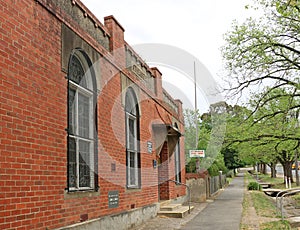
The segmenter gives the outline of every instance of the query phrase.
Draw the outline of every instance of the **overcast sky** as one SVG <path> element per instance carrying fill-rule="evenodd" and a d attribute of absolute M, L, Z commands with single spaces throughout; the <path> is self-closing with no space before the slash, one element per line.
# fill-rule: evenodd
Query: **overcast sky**
<path fill-rule="evenodd" d="M 223 38 L 223 34 L 230 29 L 233 20 L 243 21 L 253 13 L 244 7 L 249 4 L 250 0 L 150 0 L 81 0 L 102 23 L 105 16 L 112 15 L 118 20 L 125 30 L 125 40 L 132 46 L 147 43 L 167 44 L 181 49 L 197 58 L 208 70 L 216 82 L 219 82 L 218 77 L 221 73 L 222 63 L 220 48 L 224 43 Z M 170 87 L 169 91 L 177 91 L 173 89 L 179 86 L 181 93 L 186 95 L 175 95 L 184 101 L 184 106 L 189 107 L 194 104 L 193 87 L 192 82 L 188 83 L 184 78 L 184 84 L 179 80 L 180 74 L 171 67 L 167 69 L 164 67 L 158 67 L 162 71 L 165 80 L 164 84 L 166 88 Z M 198 86 L 200 92 L 198 96 L 198 106 L 202 111 L 207 110 L 208 104 L 213 101 L 208 98 L 207 91 L 200 88 L 203 86 Z M 187 103 L 183 97 L 187 97 L 189 101 Z M 216 100 L 220 100 L 219 96 Z"/>

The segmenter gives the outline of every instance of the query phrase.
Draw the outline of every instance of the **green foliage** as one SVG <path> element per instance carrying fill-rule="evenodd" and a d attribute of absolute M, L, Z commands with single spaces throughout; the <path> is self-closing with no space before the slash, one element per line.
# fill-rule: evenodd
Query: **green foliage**
<path fill-rule="evenodd" d="M 257 182 L 253 181 L 249 183 L 247 187 L 248 187 L 248 190 L 261 190 L 261 185 Z"/>
<path fill-rule="evenodd" d="M 224 160 L 220 152 L 222 145 L 224 139 L 225 129 L 224 117 L 222 111 L 223 103 L 214 106 L 209 113 L 203 114 L 200 118 L 199 114 L 191 110 L 184 110 L 185 122 L 185 143 L 186 163 L 187 161 L 186 170 L 188 172 L 196 172 L 196 160 L 189 157 L 189 150 L 194 149 L 198 149 L 205 150 L 205 158 L 200 158 L 200 169 L 208 170 L 213 175 L 217 174 L 218 176 L 220 170 L 225 172 L 228 170 L 225 166 Z M 196 147 L 196 124 L 195 120 L 197 117 L 198 135 L 198 142 Z"/>
<path fill-rule="evenodd" d="M 226 141 L 230 147 L 230 148 L 239 149 L 238 156 L 240 160 L 253 164 L 258 163 L 265 163 L 270 164 L 278 161 L 285 167 L 284 174 L 290 177 L 291 173 L 289 166 L 294 160 L 295 149 L 297 148 L 300 135 L 300 131 L 298 125 L 299 110 L 296 106 L 300 104 L 300 100 L 290 95 L 290 89 L 276 89 L 266 88 L 264 92 L 257 94 L 253 94 L 248 106 L 251 110 L 246 108 L 240 109 L 238 115 L 229 119 L 227 123 L 227 130 Z M 257 104 L 261 97 L 263 94 L 266 100 L 262 106 L 257 107 Z M 296 107 L 295 109 L 291 109 L 291 107 Z"/>
<path fill-rule="evenodd" d="M 235 169 L 241 167 L 243 167 L 247 164 L 244 161 L 239 158 L 238 151 L 236 149 L 224 147 L 221 152 L 223 154 L 225 166 L 229 169 Z"/>
<path fill-rule="evenodd" d="M 186 172 L 189 173 L 195 173 L 196 171 L 196 158 L 188 158 L 188 160 L 186 166 Z"/>
<path fill-rule="evenodd" d="M 228 178 L 232 178 L 236 175 L 235 174 L 234 170 L 230 170 L 226 173 L 226 177 Z"/>
<path fill-rule="evenodd" d="M 222 154 L 219 154 L 212 164 L 208 169 L 209 175 L 211 176 L 215 176 L 219 175 L 219 174 L 221 170 L 223 174 L 225 174 L 229 171 L 228 170 L 225 165 L 224 161 L 223 156 Z"/>
<path fill-rule="evenodd" d="M 294 111 L 300 108 L 299 104 L 287 103 L 294 99 L 299 99 L 300 81 L 299 77 L 300 73 L 300 49 L 299 29 L 300 15 L 300 1 L 292 0 L 283 1 L 279 0 L 260 0 L 258 1 L 253 1 L 253 8 L 259 9 L 262 14 L 261 18 L 248 18 L 245 22 L 241 24 L 234 22 L 231 30 L 225 36 L 226 44 L 222 49 L 223 56 L 226 63 L 226 69 L 228 72 L 226 81 L 230 82 L 229 90 L 235 95 L 245 91 L 250 91 L 260 92 L 252 102 L 255 102 L 254 111 L 261 107 L 268 108 L 269 102 L 273 102 L 274 107 L 263 112 L 260 118 L 256 118 L 258 122 L 262 119 L 286 113 L 288 111 Z M 275 105 L 278 99 L 286 104 L 286 106 L 280 106 L 276 109 Z M 268 85 L 270 86 L 266 91 L 262 86 Z M 283 94 L 278 89 L 284 90 Z M 255 85 L 255 89 L 250 87 Z"/>
<path fill-rule="evenodd" d="M 196 126 L 197 128 L 196 122 L 198 122 L 198 128 L 199 126 L 200 115 L 198 111 L 195 114 L 195 111 L 188 109 L 187 109 L 183 111 L 185 124 L 185 146 L 186 166 L 186 172 L 189 173 L 195 173 L 196 171 L 196 158 L 190 158 L 189 155 L 189 150 L 197 149 L 196 142 Z"/>
<path fill-rule="evenodd" d="M 183 112 L 184 116 L 185 128 L 185 143 L 186 155 L 188 155 L 188 151 L 197 147 L 196 144 L 196 128 L 197 126 L 199 127 L 200 116 L 199 111 L 195 112 L 194 110 L 186 109 Z"/>

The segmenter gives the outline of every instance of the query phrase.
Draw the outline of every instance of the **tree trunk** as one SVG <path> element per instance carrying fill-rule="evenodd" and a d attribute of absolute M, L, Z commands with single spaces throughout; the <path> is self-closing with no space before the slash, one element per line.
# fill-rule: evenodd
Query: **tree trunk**
<path fill-rule="evenodd" d="M 261 172 L 266 175 L 267 173 L 267 168 L 265 163 L 263 163 L 261 164 L 262 170 Z"/>
<path fill-rule="evenodd" d="M 271 163 L 270 167 L 271 169 L 271 178 L 276 178 L 277 177 L 276 172 L 276 163 Z"/>
<path fill-rule="evenodd" d="M 299 168 L 298 153 L 297 148 L 295 151 L 295 167 L 296 181 L 296 185 L 299 186 L 300 184 L 299 177 L 299 173 L 298 168 L 299 170 L 298 166 Z"/>
<path fill-rule="evenodd" d="M 263 172 L 263 168 L 261 162 L 259 165 L 259 172 L 262 173 Z"/>
<path fill-rule="evenodd" d="M 257 167 L 258 169 L 257 170 L 258 172 L 262 173 L 262 164 L 260 163 L 258 163 Z"/>
<path fill-rule="evenodd" d="M 293 162 L 291 161 L 286 161 L 288 162 L 284 162 L 283 165 L 282 163 L 284 172 L 284 177 L 288 178 L 286 179 L 290 178 L 291 182 L 292 183 L 293 183 L 292 168 L 292 166 Z"/>

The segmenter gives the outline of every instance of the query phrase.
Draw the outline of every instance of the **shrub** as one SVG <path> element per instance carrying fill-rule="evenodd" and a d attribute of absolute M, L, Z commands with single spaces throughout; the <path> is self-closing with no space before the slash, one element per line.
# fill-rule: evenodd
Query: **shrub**
<path fill-rule="evenodd" d="M 226 176 L 232 178 L 235 176 L 234 170 L 231 170 L 227 172 Z"/>
<path fill-rule="evenodd" d="M 262 187 L 261 186 L 258 182 L 250 182 L 248 185 L 248 190 L 261 190 Z"/>

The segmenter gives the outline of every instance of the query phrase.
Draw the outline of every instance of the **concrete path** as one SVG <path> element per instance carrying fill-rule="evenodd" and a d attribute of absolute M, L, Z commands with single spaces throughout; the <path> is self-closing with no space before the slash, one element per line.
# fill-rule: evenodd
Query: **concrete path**
<path fill-rule="evenodd" d="M 208 204 L 207 207 L 181 228 L 179 229 L 186 230 L 239 230 L 242 214 L 242 205 L 244 193 L 244 173 L 239 173 L 233 180 L 230 184 L 213 202 Z"/>

